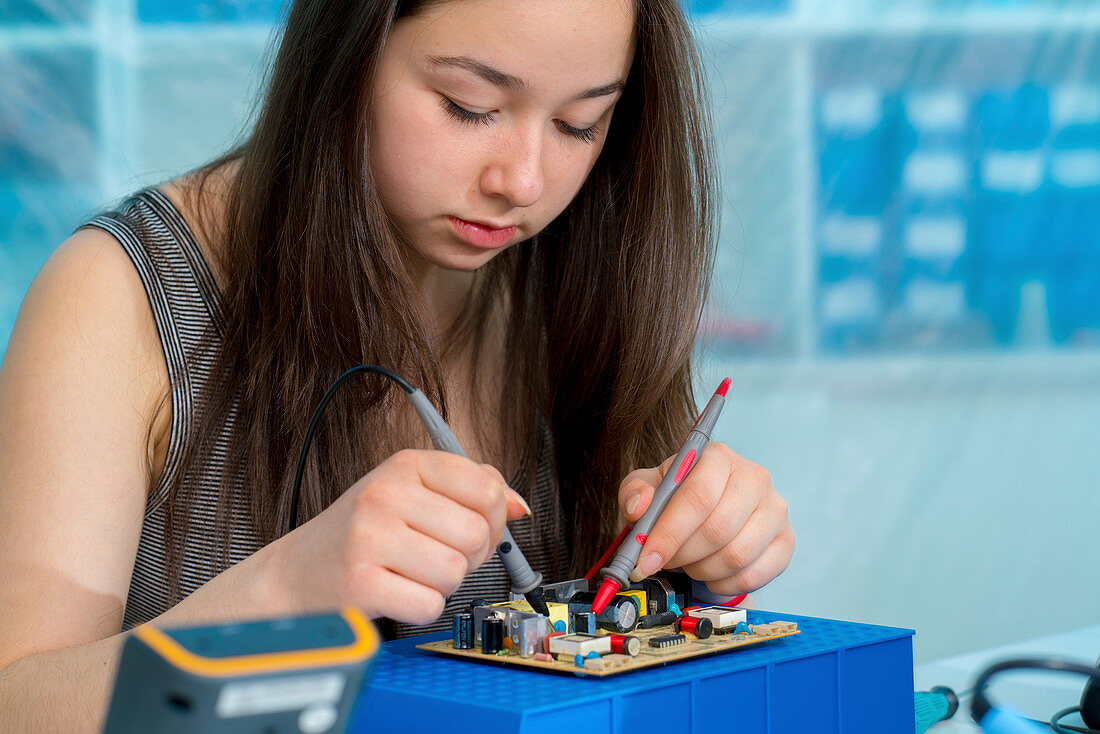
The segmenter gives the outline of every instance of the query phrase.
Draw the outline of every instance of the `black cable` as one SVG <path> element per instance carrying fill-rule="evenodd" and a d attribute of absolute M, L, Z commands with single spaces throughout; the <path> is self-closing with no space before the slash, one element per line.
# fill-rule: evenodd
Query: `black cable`
<path fill-rule="evenodd" d="M 354 375 L 363 372 L 372 372 L 384 376 L 397 383 L 405 392 L 410 394 L 414 392 L 415 388 L 400 376 L 384 368 L 374 365 L 360 365 L 343 372 L 329 388 L 321 400 L 313 415 L 304 439 L 295 475 L 291 499 L 289 519 L 289 531 L 293 531 L 298 525 L 298 509 L 301 487 L 307 455 L 316 429 L 324 410 L 331 401 L 339 387 L 347 380 Z"/>
<path fill-rule="evenodd" d="M 974 698 L 971 704 L 971 716 L 974 721 L 979 723 L 993 706 L 986 694 L 986 688 L 990 678 L 999 673 L 1010 670 L 1035 669 L 1077 673 L 1091 677 L 1095 676 L 1100 677 L 1100 668 L 1055 658 L 1027 658 L 1006 660 L 992 665 L 984 670 L 978 677 L 973 686 Z M 1040 722 L 1045 726 L 1048 722 Z"/>
<path fill-rule="evenodd" d="M 1059 734 L 1069 734 L 1073 733 L 1084 734 L 1098 734 L 1097 730 L 1089 728 L 1085 728 L 1059 723 L 1062 718 L 1080 711 L 1080 706 L 1072 706 L 1064 709 L 1055 714 L 1049 722 L 1049 727 Z"/>

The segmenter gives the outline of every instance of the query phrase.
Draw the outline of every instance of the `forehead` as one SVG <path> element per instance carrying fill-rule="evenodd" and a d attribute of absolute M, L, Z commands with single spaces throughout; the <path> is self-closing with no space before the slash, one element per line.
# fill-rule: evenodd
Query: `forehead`
<path fill-rule="evenodd" d="M 572 94 L 607 82 L 625 80 L 633 57 L 634 45 L 634 0 L 457 0 L 436 5 L 417 15 L 401 19 L 395 26 L 391 42 L 405 49 L 413 62 L 440 73 L 465 74 L 460 67 L 430 63 L 431 58 L 471 57 L 524 81 L 530 94 Z"/>

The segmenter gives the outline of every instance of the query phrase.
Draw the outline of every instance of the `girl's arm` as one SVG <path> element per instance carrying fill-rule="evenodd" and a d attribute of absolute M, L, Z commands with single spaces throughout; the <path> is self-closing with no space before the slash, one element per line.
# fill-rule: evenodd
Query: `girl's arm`
<path fill-rule="evenodd" d="M 106 638 L 31 654 L 15 661 L 0 672 L 0 732 L 45 732 L 62 731 L 74 734 L 99 734 L 104 722 L 125 634 L 117 632 Z M 263 576 L 254 572 L 262 562 L 262 551 L 219 575 L 154 621 L 159 624 L 171 625 L 263 616 L 266 594 L 259 581 Z M 42 617 L 50 617 L 53 613 L 44 607 L 37 612 Z"/>
<path fill-rule="evenodd" d="M 168 380 L 150 311 L 138 277 L 122 249 L 107 233 L 83 229 L 65 242 L 49 259 L 27 293 L 0 369 L 0 605 L 6 618 L 0 628 L 0 667 L 30 653 L 98 640 L 119 630 L 139 536 L 150 477 L 148 432 L 153 413 Z"/>
<path fill-rule="evenodd" d="M 5 621 L 0 627 L 0 668 L 26 657 L 0 677 L 0 694 L 5 724 L 25 713 L 53 716 L 74 714 L 73 723 L 84 720 L 93 709 L 88 694 L 103 692 L 94 672 L 109 668 L 118 645 L 110 640 L 120 629 L 151 476 L 151 422 L 167 386 L 167 372 L 149 306 L 136 272 L 119 244 L 103 231 L 87 229 L 75 233 L 50 257 L 28 291 L 0 369 L 0 607 Z M 44 727 L 15 727 L 19 731 L 37 731 Z"/>
<path fill-rule="evenodd" d="M 67 239 L 49 259 L 27 293 L 0 370 L 0 611 L 0 732 L 98 732 L 102 724 L 124 635 L 119 634 L 154 464 L 158 436 L 149 426 L 170 424 L 170 413 L 155 415 L 168 388 L 167 370 L 148 301 L 134 268 L 121 246 L 101 230 L 83 229 Z M 274 594 L 265 584 L 268 547 L 210 581 L 156 621 L 174 625 L 275 613 Z"/>

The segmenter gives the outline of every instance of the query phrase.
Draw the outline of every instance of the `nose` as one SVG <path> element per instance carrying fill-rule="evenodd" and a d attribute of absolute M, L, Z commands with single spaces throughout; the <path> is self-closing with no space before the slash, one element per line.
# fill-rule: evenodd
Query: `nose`
<path fill-rule="evenodd" d="M 497 146 L 491 149 L 490 156 L 482 171 L 479 183 L 483 194 L 502 197 L 514 207 L 529 207 L 540 201 L 545 185 L 543 162 L 543 132 L 534 126 L 515 125 L 504 132 Z"/>

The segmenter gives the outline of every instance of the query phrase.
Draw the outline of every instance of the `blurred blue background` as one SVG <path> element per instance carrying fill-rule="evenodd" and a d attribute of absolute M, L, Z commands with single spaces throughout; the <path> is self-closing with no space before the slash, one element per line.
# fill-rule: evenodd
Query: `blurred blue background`
<path fill-rule="evenodd" d="M 729 373 L 736 385 L 717 437 L 771 470 L 776 486 L 788 500 L 799 544 L 791 569 L 757 596 L 764 608 L 916 628 L 919 661 L 1100 621 L 1100 591 L 1095 564 L 1100 555 L 1100 452 L 1094 448 L 1100 424 L 1100 13 L 1094 3 L 1048 1 L 696 0 L 688 5 L 708 65 L 722 168 L 722 251 L 700 343 L 702 395 Z M 6 345 L 23 293 L 51 249 L 97 209 L 209 159 L 240 136 L 249 123 L 281 4 L 274 0 L 0 0 L 0 350 Z"/>

